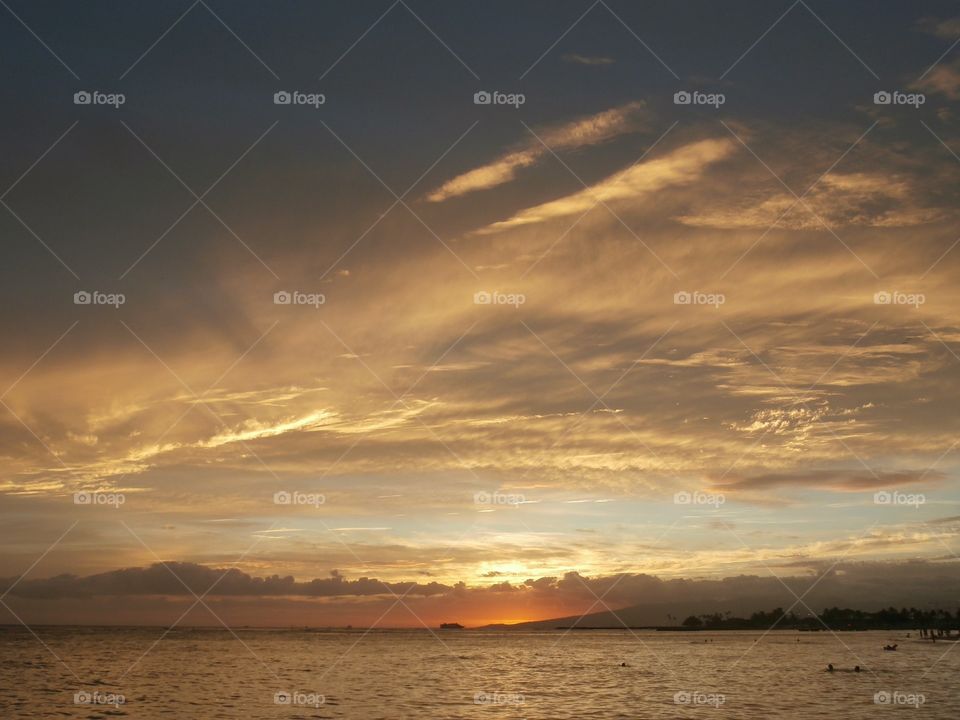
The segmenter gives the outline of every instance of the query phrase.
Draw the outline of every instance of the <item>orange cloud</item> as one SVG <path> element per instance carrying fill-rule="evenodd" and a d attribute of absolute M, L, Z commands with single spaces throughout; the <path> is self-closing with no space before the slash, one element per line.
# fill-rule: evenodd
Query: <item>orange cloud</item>
<path fill-rule="evenodd" d="M 584 213 L 599 203 L 615 202 L 643 198 L 654 192 L 670 186 L 689 184 L 699 178 L 707 167 L 730 156 L 735 149 L 733 141 L 726 139 L 706 139 L 686 145 L 660 158 L 631 166 L 577 193 L 520 211 L 507 220 L 494 223 L 480 231 L 487 233 L 520 226 L 540 223 L 570 215 Z"/>
<path fill-rule="evenodd" d="M 573 150 L 603 143 L 625 133 L 635 131 L 639 126 L 639 115 L 644 106 L 642 102 L 632 102 L 627 104 L 544 131 L 540 135 L 548 146 L 555 151 Z M 448 181 L 427 196 L 428 201 L 439 202 L 476 191 L 489 189 L 513 180 L 518 170 L 535 164 L 549 152 L 539 141 L 531 140 L 526 148 L 505 154 L 492 162 L 464 173 Z"/>

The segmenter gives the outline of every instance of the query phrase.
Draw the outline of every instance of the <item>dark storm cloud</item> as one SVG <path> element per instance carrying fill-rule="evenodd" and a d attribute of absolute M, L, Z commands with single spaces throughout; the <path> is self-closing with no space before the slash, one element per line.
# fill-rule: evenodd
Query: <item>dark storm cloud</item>
<path fill-rule="evenodd" d="M 20 597 L 40 599 L 78 597 L 150 595 L 202 595 L 212 588 L 215 595 L 259 597 L 278 596 L 331 597 L 344 596 L 363 596 L 393 593 L 397 595 L 428 596 L 449 592 L 451 588 L 438 583 L 386 583 L 370 578 L 347 580 L 334 571 L 332 577 L 298 582 L 291 576 L 254 577 L 234 568 L 226 569 L 212 568 L 192 563 L 171 562 L 155 564 L 145 568 L 128 568 L 82 577 L 63 575 L 43 580 L 25 580 L 13 587 L 11 593 Z M 13 585 L 13 579 L 2 582 L 5 590 Z"/>

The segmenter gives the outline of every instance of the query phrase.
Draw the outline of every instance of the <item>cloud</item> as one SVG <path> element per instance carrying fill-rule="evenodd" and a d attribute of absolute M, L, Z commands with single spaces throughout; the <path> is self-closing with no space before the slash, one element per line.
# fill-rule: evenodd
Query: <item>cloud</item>
<path fill-rule="evenodd" d="M 941 63 L 926 72 L 922 78 L 911 85 L 911 89 L 921 90 L 930 93 L 939 93 L 951 100 L 960 99 L 960 60 L 956 60 L 951 63 Z M 960 36 L 960 17 L 945 19 L 940 19 L 929 17 L 924 17 L 918 23 L 918 27 L 921 31 L 939 38 L 953 42 Z"/>
<path fill-rule="evenodd" d="M 918 26 L 922 31 L 940 38 L 953 41 L 960 37 L 960 17 L 945 19 L 940 19 L 929 17 L 924 17 L 918 22 Z"/>
<path fill-rule="evenodd" d="M 303 417 L 287 418 L 277 422 L 266 423 L 251 419 L 244 420 L 239 429 L 225 429 L 200 444 L 202 447 L 213 448 L 236 442 L 242 443 L 263 438 L 273 437 L 290 432 L 318 429 L 334 421 L 335 413 L 321 410 L 310 413 Z"/>
<path fill-rule="evenodd" d="M 952 63 L 943 63 L 934 68 L 920 80 L 915 83 L 910 87 L 930 93 L 940 94 L 951 100 L 960 99 L 960 60 Z"/>
<path fill-rule="evenodd" d="M 572 122 L 538 132 L 544 143 L 556 152 L 580 149 L 606 142 L 620 135 L 638 130 L 641 126 L 641 113 L 645 106 L 643 102 L 632 102 Z M 491 162 L 462 174 L 448 181 L 427 196 L 428 201 L 439 202 L 470 193 L 495 187 L 513 180 L 520 169 L 534 165 L 550 151 L 539 141 L 531 137 L 523 148 L 505 154 Z"/>
<path fill-rule="evenodd" d="M 474 169 L 452 179 L 428 195 L 427 199 L 432 202 L 439 202 L 476 191 L 489 189 L 513 180 L 518 169 L 533 165 L 546 151 L 541 148 L 531 148 L 509 153 L 486 165 Z"/>
<path fill-rule="evenodd" d="M 563 55 L 562 58 L 565 62 L 588 66 L 604 66 L 614 64 L 615 60 L 612 58 L 604 56 L 587 56 L 573 53 Z"/>
<path fill-rule="evenodd" d="M 0 374 L 0 506 L 7 527 L 0 576 L 19 576 L 77 520 L 81 520 L 25 579 L 147 566 L 156 559 L 117 521 L 122 519 L 163 557 L 224 569 L 255 540 L 264 539 L 239 567 L 278 592 L 339 567 L 352 579 L 437 581 L 449 587 L 494 571 L 514 588 L 575 569 L 598 578 L 626 569 L 666 575 L 761 571 L 755 555 L 737 551 L 725 524 L 781 560 L 799 549 L 808 557 L 842 547 L 880 518 L 956 515 L 957 483 L 941 482 L 924 507 L 897 515 L 847 492 L 877 481 L 853 461 L 852 449 L 888 483 L 912 482 L 894 472 L 934 466 L 952 479 L 960 474 L 958 392 L 960 244 L 956 244 L 960 165 L 916 120 L 871 106 L 858 70 L 789 86 L 791 98 L 810 112 L 777 117 L 731 102 L 722 118 L 757 154 L 751 155 L 710 115 L 674 108 L 668 92 L 643 96 L 614 43 L 580 57 L 611 55 L 617 65 L 542 64 L 541 86 L 568 90 L 537 103 L 534 129 L 591 187 L 585 191 L 510 112 L 486 120 L 432 171 L 413 214 L 398 206 L 363 163 L 391 182 L 412 179 L 462 131 L 434 107 L 447 95 L 416 80 L 438 47 L 415 59 L 371 104 L 394 109 L 390 123 L 330 127 L 356 155 L 327 132 L 311 133 L 302 113 L 285 120 L 254 149 L 250 143 L 275 120 L 264 106 L 242 122 L 228 102 L 196 155 L 196 122 L 131 127 L 182 176 L 204 184 L 237 161 L 204 212 L 190 212 L 159 241 L 184 208 L 182 189 L 128 133 L 101 132 L 94 116 L 50 147 L 72 116 L 29 126 L 16 148 L 19 173 L 52 148 L 10 195 L 10 206 L 93 288 L 128 294 L 122 309 L 73 306 L 74 280 L 11 215 Z M 731 501 L 719 511 L 674 506 L 675 491 L 698 488 L 730 467 Z M 912 530 L 871 538 L 863 551 L 938 557 L 943 545 Z M 781 221 L 793 231 L 760 235 L 794 201 L 762 163 L 799 193 L 832 168 L 805 200 L 837 231 L 838 241 L 801 205 Z M 325 293 L 323 308 L 273 305 L 280 289 Z M 123 508 L 74 505 L 74 491 L 125 492 Z M 479 512 L 474 493 L 521 493 L 530 503 Z M 785 91 L 781 74 L 763 72 L 749 95 L 776 103 Z M 930 64 L 958 37 L 946 25 L 920 39 Z M 522 307 L 473 304 L 479 290 L 524 293 Z M 674 304 L 677 291 L 723 293 L 723 307 Z M 322 507 L 274 504 L 280 490 L 324 494 Z M 876 305 L 878 291 L 925 294 L 923 306 Z M 823 27 L 800 23 L 804 48 L 818 49 Z M 881 13 L 864 17 L 878 39 L 891 35 Z M 956 136 L 933 116 L 927 123 L 954 149 Z M 861 99 L 858 109 L 815 101 L 824 96 Z M 628 167 L 676 119 L 681 120 L 636 167 Z M 638 48 L 637 69 L 668 79 Z M 163 106 L 189 108 L 193 83 Z M 600 195 L 636 236 L 603 208 L 587 213 Z M 325 592 L 364 591 L 323 578 Z M 509 232 L 469 235 L 500 219 Z M 422 200 L 449 179 L 445 202 Z M 661 550 L 645 548 L 675 521 Z M 491 147 L 490 124 L 509 134 Z M 97 583 L 140 582 L 126 574 Z M 120 274 L 152 247 L 126 280 Z M 940 72 L 955 70 L 956 47 Z"/>
<path fill-rule="evenodd" d="M 520 211 L 507 220 L 494 223 L 480 231 L 485 233 L 545 222 L 558 218 L 585 212 L 600 202 L 606 203 L 640 199 L 654 192 L 670 186 L 689 184 L 699 178 L 707 167 L 730 156 L 735 148 L 732 140 L 723 138 L 701 140 L 684 146 L 661 158 L 633 165 L 600 181 L 593 186 L 568 196 Z"/>
<path fill-rule="evenodd" d="M 124 510 L 143 518 L 144 539 L 164 556 L 225 568 L 269 524 L 304 531 L 273 533 L 246 571 L 255 574 L 313 578 L 318 564 L 393 582 L 430 577 L 447 586 L 496 570 L 499 581 L 562 575 L 571 568 L 604 576 L 620 567 L 612 529 L 632 522 L 638 538 L 655 537 L 653 525 L 674 511 L 672 495 L 736 464 L 731 480 L 798 473 L 795 484 L 733 489 L 731 503 L 747 516 L 770 513 L 777 527 L 825 544 L 865 519 L 841 511 L 813 530 L 794 530 L 821 515 L 825 480 L 801 476 L 808 468 L 847 468 L 852 462 L 839 437 L 876 469 L 931 467 L 957 437 L 955 357 L 930 332 L 956 351 L 956 236 L 950 228 L 921 228 L 906 236 L 875 228 L 853 247 L 884 277 L 880 285 L 834 239 L 798 232 L 771 239 L 751 250 L 727 281 L 718 278 L 755 240 L 756 234 L 678 227 L 672 219 L 748 191 L 770 175 L 746 152 L 709 166 L 692 150 L 717 135 L 716 127 L 688 127 L 633 170 L 611 206 L 683 276 L 680 284 L 664 272 L 608 212 L 592 212 L 524 279 L 519 273 L 560 234 L 545 223 L 451 245 L 481 276 L 479 283 L 407 213 L 393 213 L 359 246 L 349 281 L 332 281 L 322 315 L 272 305 L 273 278 L 228 252 L 207 270 L 243 330 L 227 340 L 193 297 L 168 297 L 169 306 L 131 302 L 129 323 L 173 370 L 198 391 L 217 382 L 201 404 L 121 325 L 87 339 L 101 325 L 84 322 L 32 370 L 3 401 L 36 432 L 43 445 L 8 412 L 0 413 L 3 499 L 8 517 L 31 519 L 14 528 L 0 575 L 18 575 L 83 512 L 85 519 L 43 563 L 47 572 L 83 575 L 153 562 L 105 509 L 75 507 L 70 493 L 111 483 L 130 490 Z M 910 195 L 922 179 L 954 162 L 929 163 L 910 146 L 881 146 L 847 156 L 836 191 Z M 841 154 L 786 130 L 757 141 L 757 152 L 798 189 L 810 182 Z M 670 575 L 756 567 L 754 557 L 715 554 L 715 538 L 681 523 L 686 557 L 655 554 L 641 569 Z M 544 172 L 529 201 L 516 196 L 493 217 L 478 195 L 456 210 L 493 220 L 569 192 L 569 175 Z M 278 253 L 275 265 L 289 287 L 308 289 L 332 259 L 303 252 Z M 30 327 L 32 355 L 2 361 L 5 376 L 18 378 L 64 329 Z M 473 293 L 482 288 L 524 292 L 530 300 L 520 311 L 473 305 Z M 541 502 L 479 514 L 472 495 L 499 489 Z M 930 300 L 921 310 L 874 306 L 874 291 L 923 290 Z M 680 289 L 725 292 L 728 303 L 719 310 L 673 305 L 673 294 Z M 273 504 L 278 490 L 324 493 L 322 509 Z M 372 569 L 367 569 L 317 523 L 334 528 L 394 528 L 388 531 L 340 531 Z M 451 550 L 439 540 L 458 536 L 474 519 L 483 535 Z M 937 542 L 895 545 L 882 552 L 938 553 Z M 502 527 L 520 519 L 537 531 L 518 543 Z M 771 531 L 762 538 L 774 551 L 802 544 Z M 897 152 L 923 166 L 915 176 L 884 154 Z M 613 146 L 589 176 L 606 179 Z M 152 310 L 181 318 L 174 334 Z M 425 214 L 440 235 L 453 237 L 456 230 Z M 937 469 L 956 475 L 955 457 L 946 454 Z M 858 135 L 839 130 L 828 140 L 848 145 Z M 729 518 L 739 533 L 754 529 L 741 517 Z M 773 372 L 777 378 L 723 326 L 725 322 Z M 567 124 L 568 142 L 589 131 Z M 229 514 L 245 525 L 206 522 Z M 606 403 L 584 414 L 594 400 L 584 384 Z M 245 353 L 277 320 L 281 322 L 251 352 Z M 95 535 L 72 548 L 78 530 Z M 651 557 L 643 548 L 630 547 L 630 557 Z M 521 319 L 544 340 L 545 347 L 517 321 Z M 615 502 L 567 503 L 585 497 Z"/>
<path fill-rule="evenodd" d="M 835 173 L 824 177 L 802 202 L 789 193 L 779 192 L 760 198 L 752 198 L 729 205 L 715 206 L 691 215 L 681 215 L 676 219 L 689 226 L 729 229 L 767 228 L 774 226 L 794 230 L 824 230 L 824 222 L 830 227 L 858 225 L 872 227 L 905 227 L 933 222 L 943 215 L 938 209 L 921 207 L 913 190 L 906 180 L 877 173 Z"/>
<path fill-rule="evenodd" d="M 156 563 L 144 568 L 125 568 L 87 576 L 61 575 L 53 578 L 21 581 L 10 593 L 19 597 L 34 598 L 156 595 L 174 596 L 195 594 L 202 595 L 215 585 L 215 595 L 222 596 L 266 597 L 296 596 L 319 597 L 352 596 L 365 596 L 394 593 L 398 595 L 427 596 L 448 592 L 453 588 L 437 583 L 389 583 L 365 577 L 354 580 L 347 580 L 334 570 L 331 577 L 298 582 L 291 576 L 254 577 L 235 568 L 213 568 L 194 563 L 170 562 Z M 5 589 L 13 585 L 13 578 L 2 582 Z"/>
<path fill-rule="evenodd" d="M 472 626 L 509 618 L 542 620 L 576 616 L 596 610 L 596 597 L 603 597 L 610 612 L 593 612 L 577 624 L 587 627 L 619 625 L 618 618 L 629 625 L 666 624 L 669 616 L 728 611 L 739 617 L 778 606 L 788 607 L 800 596 L 811 610 L 836 605 L 874 611 L 888 605 L 951 608 L 960 586 L 954 562 L 906 561 L 860 562 L 848 560 L 835 566 L 829 558 L 791 560 L 777 566 L 790 568 L 777 576 L 748 574 L 717 578 L 666 578 L 645 573 L 627 572 L 605 575 L 589 575 L 573 571 L 516 582 L 498 581 L 483 585 L 402 582 L 385 584 L 374 578 L 347 579 L 335 571 L 327 578 L 298 582 L 291 577 L 255 577 L 242 572 L 178 563 L 169 565 L 198 596 L 223 577 L 204 602 L 226 624 L 256 626 L 362 624 L 381 627 L 414 626 L 456 619 Z M 160 564 L 145 568 L 132 568 L 86 577 L 66 576 L 20 582 L 10 593 L 7 601 L 27 623 L 61 623 L 64 610 L 97 624 L 209 624 L 212 620 L 206 611 L 185 617 L 182 606 L 193 603 L 193 595 Z M 403 612 L 387 615 L 397 596 L 405 597 Z M 0 587 L 10 587 L 12 580 L 0 581 Z"/>
<path fill-rule="evenodd" d="M 764 490 L 783 487 L 796 489 L 811 488 L 845 492 L 860 492 L 892 488 L 897 489 L 922 483 L 929 484 L 941 483 L 946 477 L 942 472 L 927 470 L 910 470 L 883 472 L 836 470 L 817 470 L 779 473 L 767 473 L 717 481 L 713 487 L 717 490 L 725 492 Z"/>

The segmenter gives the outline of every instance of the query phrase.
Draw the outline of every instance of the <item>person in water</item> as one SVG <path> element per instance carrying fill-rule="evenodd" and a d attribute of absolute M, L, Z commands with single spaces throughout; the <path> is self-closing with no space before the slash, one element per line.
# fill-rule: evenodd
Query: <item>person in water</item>
<path fill-rule="evenodd" d="M 832 664 L 828 664 L 827 669 L 828 672 L 834 672 L 834 668 Z"/>
<path fill-rule="evenodd" d="M 857 665 L 856 667 L 855 665 L 854 671 L 855 673 L 859 673 L 861 670 L 859 665 Z"/>

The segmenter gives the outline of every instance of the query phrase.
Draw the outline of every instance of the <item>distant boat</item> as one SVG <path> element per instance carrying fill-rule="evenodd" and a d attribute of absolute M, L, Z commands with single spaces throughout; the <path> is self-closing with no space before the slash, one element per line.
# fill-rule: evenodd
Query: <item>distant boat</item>
<path fill-rule="evenodd" d="M 464 629 L 463 625 L 453 622 L 455 623 L 443 623 L 440 625 L 440 629 Z"/>

